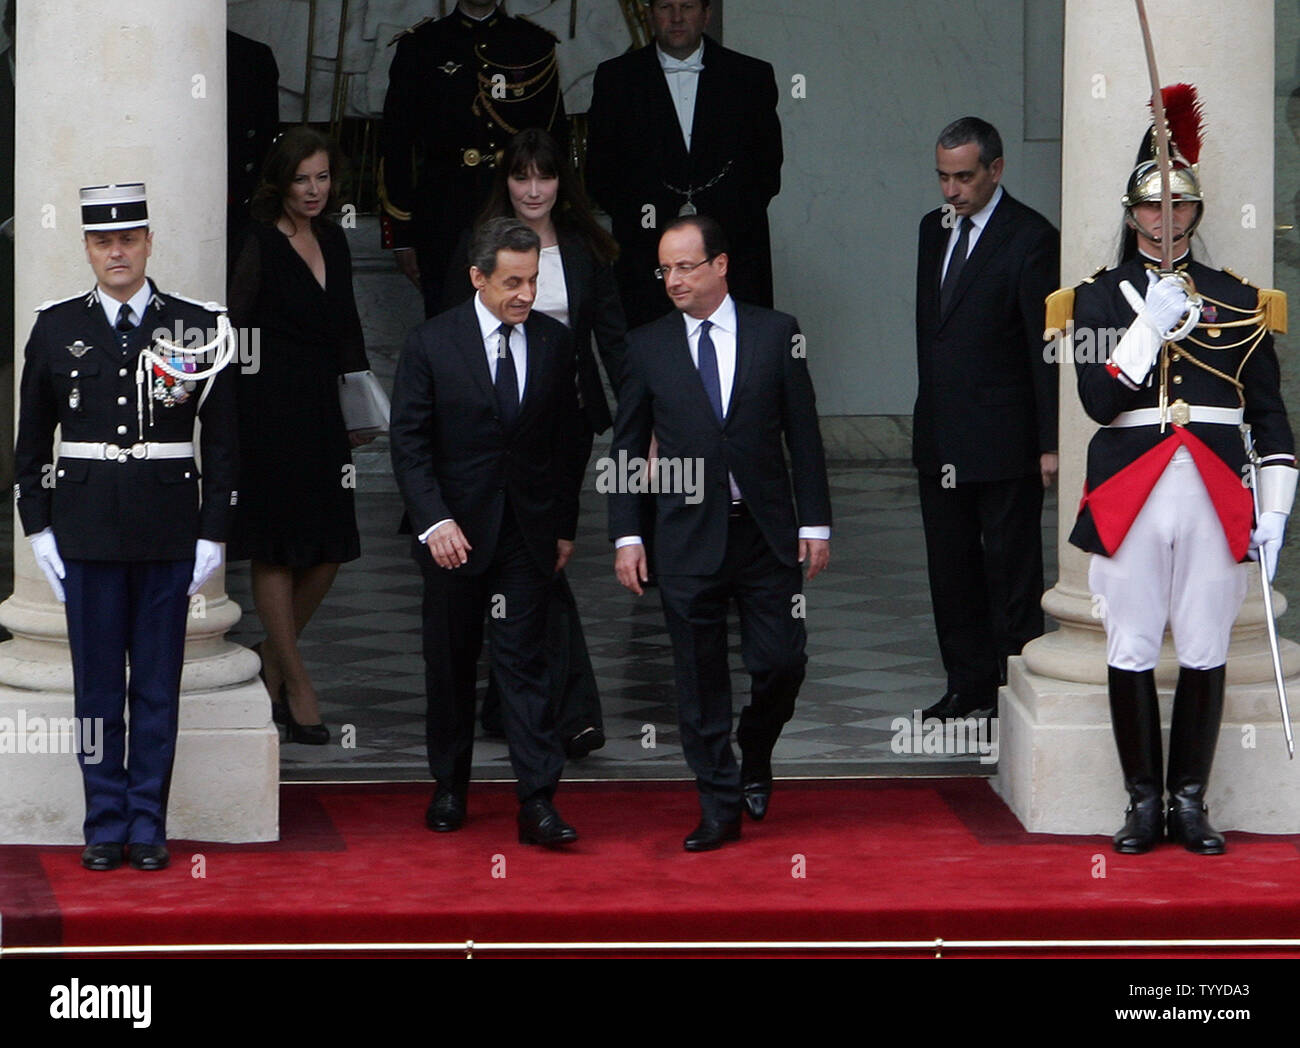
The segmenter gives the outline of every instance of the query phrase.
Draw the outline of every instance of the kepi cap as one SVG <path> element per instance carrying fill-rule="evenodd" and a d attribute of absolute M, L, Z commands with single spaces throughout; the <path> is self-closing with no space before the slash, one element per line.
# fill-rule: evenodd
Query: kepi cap
<path fill-rule="evenodd" d="M 80 190 L 81 218 L 84 231 L 107 231 L 148 226 L 145 186 L 144 182 L 85 187 Z"/>

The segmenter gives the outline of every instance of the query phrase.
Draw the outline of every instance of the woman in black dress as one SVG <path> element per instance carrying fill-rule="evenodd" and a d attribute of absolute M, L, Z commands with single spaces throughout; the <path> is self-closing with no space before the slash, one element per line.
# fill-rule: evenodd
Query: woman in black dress
<path fill-rule="evenodd" d="M 613 424 L 592 342 L 593 336 L 613 389 L 617 392 L 625 349 L 626 326 L 612 264 L 619 251 L 616 242 L 594 219 L 578 181 L 555 139 L 546 130 L 528 129 L 519 133 L 507 144 L 479 223 L 498 217 L 518 218 L 535 230 L 541 239 L 537 293 L 533 308 L 566 324 L 574 332 L 575 362 L 588 454 L 595 436 Z M 579 759 L 605 744 L 598 690 L 571 589 L 562 571 L 556 578 L 548 621 L 552 698 L 556 725 L 570 759 Z M 444 306 L 450 308 L 475 292 L 468 279 L 468 231 L 453 256 L 453 271 L 444 283 Z M 500 717 L 495 682 L 491 681 L 481 717 L 486 729 L 493 732 Z"/>
<path fill-rule="evenodd" d="M 324 745 L 330 736 L 320 717 L 317 694 L 298 649 L 298 638 L 331 586 L 341 563 L 359 557 L 359 539 L 354 510 L 351 448 L 366 441 L 346 431 L 339 404 L 338 375 L 368 368 L 360 322 L 353 295 L 350 254 L 343 231 L 324 217 L 334 202 L 332 176 L 337 169 L 335 151 L 329 140 L 306 126 L 288 130 L 272 147 L 250 208 L 254 220 L 234 264 L 228 297 L 231 320 L 255 349 L 238 377 L 241 469 L 237 513 L 229 548 L 230 560 L 250 558 L 252 594 L 266 636 L 259 649 L 276 719 L 287 723 L 289 741 Z"/>

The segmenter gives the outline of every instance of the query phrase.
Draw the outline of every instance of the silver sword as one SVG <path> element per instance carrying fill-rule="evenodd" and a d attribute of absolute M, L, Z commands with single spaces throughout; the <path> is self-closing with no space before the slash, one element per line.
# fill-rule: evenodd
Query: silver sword
<path fill-rule="evenodd" d="M 1274 680 L 1279 702 L 1289 759 L 1294 759 L 1294 743 L 1286 690 L 1282 668 L 1272 599 L 1271 580 L 1267 564 L 1265 547 L 1261 544 L 1258 548 L 1258 556 L 1268 636 L 1274 674 Z M 1251 489 L 1256 522 L 1261 519 L 1258 493 L 1259 457 L 1255 449 L 1250 425 L 1242 423 L 1241 429 L 1248 457 Z"/>

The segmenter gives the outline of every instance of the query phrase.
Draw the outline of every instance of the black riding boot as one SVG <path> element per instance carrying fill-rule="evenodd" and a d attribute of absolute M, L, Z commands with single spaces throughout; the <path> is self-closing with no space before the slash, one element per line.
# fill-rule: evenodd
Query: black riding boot
<path fill-rule="evenodd" d="M 1153 670 L 1129 671 L 1108 667 L 1108 687 L 1111 718 L 1126 789 L 1130 798 L 1124 826 L 1113 838 L 1115 851 L 1125 854 L 1139 854 L 1150 850 L 1162 837 L 1163 796 L 1161 787 L 1162 755 L 1159 708 Z"/>
<path fill-rule="evenodd" d="M 1169 795 L 1167 822 L 1169 839 L 1198 854 L 1222 854 L 1225 850 L 1224 838 L 1208 822 L 1205 791 L 1219 737 L 1225 690 L 1225 666 L 1204 670 L 1180 669 L 1173 710 L 1170 741 L 1170 755 L 1167 783 Z"/>

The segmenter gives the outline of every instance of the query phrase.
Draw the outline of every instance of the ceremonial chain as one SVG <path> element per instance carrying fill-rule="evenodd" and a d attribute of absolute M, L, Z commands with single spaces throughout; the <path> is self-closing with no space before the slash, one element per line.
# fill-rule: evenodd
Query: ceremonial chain
<path fill-rule="evenodd" d="M 198 347 L 188 348 L 156 335 L 153 344 L 142 350 L 137 360 L 136 371 L 138 439 L 143 441 L 143 394 L 150 372 L 155 368 L 177 380 L 196 383 L 213 377 L 228 365 L 237 352 L 237 338 L 227 316 L 223 313 L 217 316 L 216 336 L 214 340 Z M 155 345 L 176 359 L 196 359 L 216 349 L 211 367 L 205 370 L 187 371 L 175 367 L 166 359 L 153 350 Z M 196 410 L 201 409 L 211 389 L 211 382 L 207 382 L 202 392 Z M 149 425 L 154 426 L 154 397 L 149 396 Z"/>

